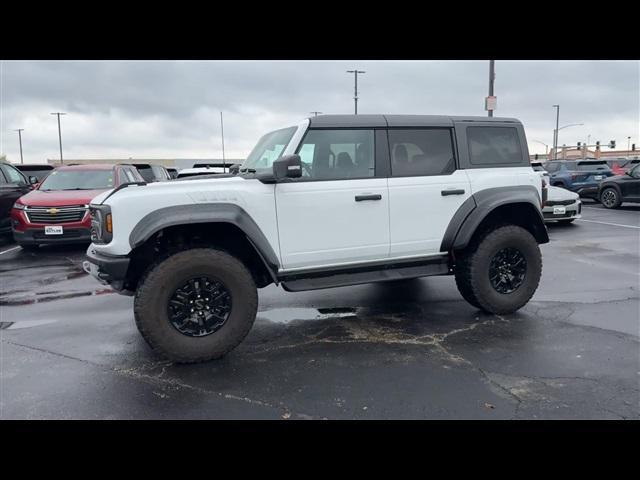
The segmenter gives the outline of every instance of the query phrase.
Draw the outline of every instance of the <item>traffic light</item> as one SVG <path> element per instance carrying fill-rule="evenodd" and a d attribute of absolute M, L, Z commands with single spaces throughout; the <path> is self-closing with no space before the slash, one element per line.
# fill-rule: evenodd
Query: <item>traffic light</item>
<path fill-rule="evenodd" d="M 599 150 L 600 148 L 600 141 L 596 141 L 596 149 Z"/>
<path fill-rule="evenodd" d="M 616 142 L 615 140 L 611 140 L 609 144 L 609 148 L 612 149 L 614 149 L 616 146 Z"/>
<path fill-rule="evenodd" d="M 636 143 L 632 144 L 632 151 L 635 151 L 636 149 L 636 145 L 635 144 Z"/>
<path fill-rule="evenodd" d="M 538 160 L 538 154 L 535 154 L 535 160 Z"/>
<path fill-rule="evenodd" d="M 577 148 L 580 149 L 581 147 L 581 142 L 577 142 Z"/>

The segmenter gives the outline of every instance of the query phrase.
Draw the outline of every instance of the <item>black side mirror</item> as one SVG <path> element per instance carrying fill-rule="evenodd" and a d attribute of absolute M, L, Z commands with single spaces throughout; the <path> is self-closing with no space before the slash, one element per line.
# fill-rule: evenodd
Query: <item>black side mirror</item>
<path fill-rule="evenodd" d="M 302 176 L 302 162 L 300 156 L 296 154 L 284 156 L 273 163 L 273 174 L 276 181 L 286 178 L 298 178 Z"/>
<path fill-rule="evenodd" d="M 29 181 L 31 185 L 37 184 L 38 182 L 38 181 L 37 177 L 33 176 L 29 176 Z"/>

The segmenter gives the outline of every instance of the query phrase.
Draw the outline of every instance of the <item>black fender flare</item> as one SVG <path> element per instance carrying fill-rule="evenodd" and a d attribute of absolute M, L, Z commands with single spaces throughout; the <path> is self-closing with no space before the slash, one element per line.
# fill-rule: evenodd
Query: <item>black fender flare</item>
<path fill-rule="evenodd" d="M 537 213 L 535 223 L 532 227 L 536 239 L 540 244 L 549 242 L 548 234 L 540 208 L 541 201 L 537 188 L 531 185 L 521 185 L 519 186 L 497 187 L 482 190 L 473 194 L 461 205 L 452 218 L 446 230 L 441 244 L 440 251 L 444 252 L 461 249 L 467 246 L 476 230 L 483 220 L 493 211 L 497 208 L 509 204 L 519 204 L 524 203 L 532 205 Z"/>
<path fill-rule="evenodd" d="M 197 203 L 160 208 L 148 214 L 140 220 L 132 230 L 129 236 L 129 243 L 132 249 L 141 245 L 153 235 L 166 227 L 199 223 L 229 223 L 239 228 L 246 236 L 249 241 L 255 248 L 259 256 L 264 263 L 271 277 L 275 279 L 280 265 L 276 254 L 264 234 L 248 213 L 238 205 L 229 203 Z"/>

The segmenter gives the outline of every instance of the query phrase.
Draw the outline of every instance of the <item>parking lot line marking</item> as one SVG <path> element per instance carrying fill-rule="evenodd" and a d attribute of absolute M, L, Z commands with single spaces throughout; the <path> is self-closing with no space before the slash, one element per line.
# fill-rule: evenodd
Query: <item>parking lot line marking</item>
<path fill-rule="evenodd" d="M 605 222 L 590 220 L 580 219 L 576 219 L 579 221 L 602 224 L 614 226 L 624 227 L 629 228 L 636 229 L 640 229 L 640 226 L 634 226 L 622 224 L 613 223 Z"/>
<path fill-rule="evenodd" d="M 21 248 L 20 246 L 16 246 L 16 247 L 11 248 L 7 250 L 0 252 L 0 256 L 1 255 L 5 253 L 7 253 L 15 250 Z"/>

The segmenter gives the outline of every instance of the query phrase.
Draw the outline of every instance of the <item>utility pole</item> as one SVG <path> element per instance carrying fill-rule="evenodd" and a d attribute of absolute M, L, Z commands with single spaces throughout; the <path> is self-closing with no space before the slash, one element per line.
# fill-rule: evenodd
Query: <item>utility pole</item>
<path fill-rule="evenodd" d="M 631 155 L 630 151 L 631 149 L 630 145 L 631 145 L 630 141 L 631 137 L 629 135 L 628 138 L 628 143 L 627 156 L 631 157 L 629 156 Z"/>
<path fill-rule="evenodd" d="M 62 144 L 61 137 L 60 115 L 66 115 L 66 113 L 62 112 L 56 112 L 54 113 L 50 113 L 53 115 L 57 115 L 58 124 L 59 138 L 60 158 L 61 164 L 63 164 Z"/>
<path fill-rule="evenodd" d="M 366 73 L 365 71 L 361 71 L 356 69 L 357 70 L 348 70 L 347 73 L 353 73 L 354 75 L 354 86 L 355 84 L 354 93 L 354 101 L 355 113 L 357 116 L 358 112 L 357 108 L 358 96 L 358 86 L 357 88 L 358 82 L 358 74 L 362 74 Z"/>
<path fill-rule="evenodd" d="M 221 110 L 220 114 L 221 122 L 221 132 L 222 146 L 223 166 L 223 173 L 226 173 L 226 162 L 225 157 L 224 140 L 224 136 L 223 117 L 223 113 Z"/>
<path fill-rule="evenodd" d="M 557 153 L 558 137 L 559 117 L 559 105 L 553 105 L 553 107 L 557 109 L 556 123 L 556 127 L 554 131 L 554 160 L 557 160 Z"/>
<path fill-rule="evenodd" d="M 21 164 L 23 164 L 23 153 L 21 137 L 21 133 L 24 129 L 20 128 L 22 129 L 18 129 L 14 130 L 17 131 L 19 135 L 20 154 L 21 160 Z"/>
<path fill-rule="evenodd" d="M 315 115 L 313 116 L 318 116 L 316 115 L 321 114 L 324 112 L 316 111 L 311 111 L 313 112 L 309 112 Z"/>
<path fill-rule="evenodd" d="M 492 99 L 487 101 L 493 101 L 494 93 L 495 68 L 495 61 L 490 59 L 489 80 L 489 97 Z M 488 117 L 493 117 L 493 106 L 488 103 L 487 105 L 488 113 Z"/>

